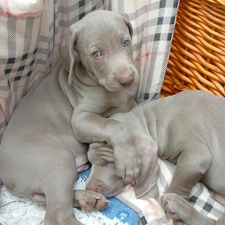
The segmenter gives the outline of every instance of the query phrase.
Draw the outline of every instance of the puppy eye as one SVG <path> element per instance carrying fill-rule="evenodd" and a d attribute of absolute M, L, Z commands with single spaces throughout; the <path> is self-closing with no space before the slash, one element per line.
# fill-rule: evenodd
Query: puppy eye
<path fill-rule="evenodd" d="M 96 164 L 100 166 L 103 166 L 107 164 L 107 161 L 103 159 L 99 158 Z"/>
<path fill-rule="evenodd" d="M 128 40 L 124 40 L 123 44 L 125 48 L 126 47 L 129 45 L 130 41 Z"/>
<path fill-rule="evenodd" d="M 102 54 L 98 51 L 96 51 L 91 54 L 91 55 L 96 58 L 102 56 Z"/>

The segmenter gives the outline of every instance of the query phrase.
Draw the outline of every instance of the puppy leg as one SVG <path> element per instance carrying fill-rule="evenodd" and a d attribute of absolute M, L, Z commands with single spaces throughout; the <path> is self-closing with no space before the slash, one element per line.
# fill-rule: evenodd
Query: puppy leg
<path fill-rule="evenodd" d="M 94 209 L 98 210 L 102 210 L 106 208 L 109 202 L 102 194 L 87 190 L 74 190 L 73 199 L 73 206 L 79 208 L 77 207 L 81 207 L 84 211 L 90 212 L 94 210 Z M 35 194 L 31 197 L 33 197 L 33 200 L 39 204 L 43 204 L 46 205 L 46 198 L 44 194 Z"/>
<path fill-rule="evenodd" d="M 166 210 L 169 217 L 174 220 L 175 224 L 179 223 L 179 220 L 184 222 L 185 224 L 192 225 L 198 225 L 202 224 L 207 225 L 224 225 L 225 223 L 225 217 L 222 218 L 217 221 L 214 220 L 204 215 L 199 212 L 190 204 L 187 201 L 176 194 L 172 193 L 166 193 L 168 194 L 164 194 L 161 200 Z"/>
<path fill-rule="evenodd" d="M 44 194 L 34 194 L 32 197 L 32 198 L 36 203 L 46 205 L 46 198 Z"/>
<path fill-rule="evenodd" d="M 195 144 L 190 144 L 188 147 L 187 145 L 185 149 L 179 156 L 175 169 L 172 181 L 166 192 L 169 193 L 175 193 L 181 196 L 186 199 L 188 199 L 189 195 L 190 192 L 194 185 L 199 181 L 209 168 L 211 163 L 211 155 L 206 146 L 202 144 L 197 143 Z"/>
<path fill-rule="evenodd" d="M 0 197 L 0 207 L 1 209 L 2 202 Z M 0 182 L 0 188 L 1 190 L 2 183 L 1 179 Z"/>
<path fill-rule="evenodd" d="M 44 164 L 45 168 L 42 168 L 45 174 L 41 177 L 42 181 L 41 180 L 43 194 L 33 194 L 34 201 L 35 200 L 42 204 L 46 203 L 45 225 L 54 225 L 58 224 L 69 225 L 82 225 L 75 217 L 73 209 L 74 204 L 80 206 L 89 211 L 94 208 L 101 209 L 105 208 L 107 205 L 107 201 L 104 196 L 103 196 L 98 193 L 90 192 L 85 190 L 81 191 L 74 191 L 73 188 L 75 180 L 77 175 L 76 166 L 73 153 L 65 149 L 58 151 L 55 148 L 55 158 L 50 157 L 54 154 L 45 155 L 45 158 L 49 157 L 48 158 L 49 165 Z"/>
<path fill-rule="evenodd" d="M 44 221 L 45 225 L 54 225 L 58 224 L 69 225 L 82 225 L 75 217 L 73 209 L 73 188 L 75 180 L 77 175 L 76 168 L 76 164 L 72 152 L 66 150 L 62 150 L 57 152 L 57 157 L 55 154 L 54 158 L 49 158 L 49 163 L 48 167 L 45 167 L 45 174 L 42 175 L 46 177 L 42 180 L 43 188 L 43 192 L 46 197 L 46 212 Z"/>
<path fill-rule="evenodd" d="M 127 183 L 135 183 L 139 179 L 140 169 L 140 161 L 134 145 L 133 146 L 132 138 L 128 129 L 120 122 L 116 120 L 109 118 L 104 118 L 92 113 L 86 112 L 79 112 L 82 108 L 77 107 L 73 114 L 72 120 L 71 122 L 76 139 L 81 143 L 107 142 L 113 149 L 114 161 L 116 168 L 116 175 L 120 177 Z M 129 160 L 127 160 L 127 154 L 129 154 Z"/>

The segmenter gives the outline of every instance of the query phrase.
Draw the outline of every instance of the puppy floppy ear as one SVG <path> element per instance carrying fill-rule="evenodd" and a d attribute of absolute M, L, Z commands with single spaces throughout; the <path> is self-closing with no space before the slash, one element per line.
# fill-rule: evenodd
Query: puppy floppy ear
<path fill-rule="evenodd" d="M 138 182 L 139 183 L 134 186 L 134 190 L 137 198 L 143 197 L 152 198 L 157 198 L 159 194 L 157 183 L 159 176 L 160 168 L 158 162 L 158 158 L 157 154 L 158 150 L 158 146 L 156 142 L 153 140 L 146 145 L 146 143 L 143 148 L 141 146 L 138 150 L 138 151 L 142 151 L 139 155 L 140 157 L 142 169 L 141 170 L 140 177 Z"/>
<path fill-rule="evenodd" d="M 129 30 L 130 35 L 132 38 L 133 33 L 133 29 L 131 24 L 129 20 L 128 14 L 127 14 L 123 12 L 119 12 L 120 15 L 123 19 Z"/>
<path fill-rule="evenodd" d="M 113 152 L 112 147 L 107 144 L 107 143 L 102 142 L 100 143 L 94 143 L 90 144 L 87 154 L 88 156 L 88 160 L 92 163 L 90 164 L 100 165 L 104 165 L 108 163 L 113 163 L 114 161 Z"/>
<path fill-rule="evenodd" d="M 70 86 L 72 83 L 72 78 L 74 74 L 74 70 L 76 65 L 79 61 L 79 57 L 77 52 L 75 49 L 75 45 L 77 37 L 78 29 L 78 28 L 77 24 L 73 25 L 69 28 L 69 31 L 65 36 L 59 46 L 59 53 L 61 61 L 63 66 L 69 73 L 68 78 L 68 82 Z"/>

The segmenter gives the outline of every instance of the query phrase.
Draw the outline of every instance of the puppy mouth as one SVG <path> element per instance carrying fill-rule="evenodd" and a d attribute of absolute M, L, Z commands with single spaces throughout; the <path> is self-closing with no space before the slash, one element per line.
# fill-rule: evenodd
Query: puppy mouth
<path fill-rule="evenodd" d="M 105 85 L 103 86 L 110 92 L 117 92 L 125 88 L 121 87 L 118 83 L 110 83 L 112 82 L 108 83 Z"/>
<path fill-rule="evenodd" d="M 110 186 L 108 185 L 104 187 L 99 187 L 98 193 L 99 192 L 105 196 L 106 197 L 111 197 L 116 195 L 120 193 L 120 191 L 118 190 L 116 190 L 115 186 L 110 185 Z"/>
<path fill-rule="evenodd" d="M 134 81 L 125 83 L 122 85 L 116 81 L 113 81 L 109 80 L 108 82 L 103 85 L 105 89 L 109 91 L 110 92 L 117 92 L 123 90 L 129 90 L 137 87 L 137 82 L 135 79 Z"/>
<path fill-rule="evenodd" d="M 137 70 L 134 66 L 131 66 L 127 68 L 122 70 L 123 72 L 112 72 L 103 76 L 98 81 L 100 85 L 110 92 L 117 92 L 123 90 L 132 90 L 135 88 L 137 88 L 139 80 L 139 74 Z"/>

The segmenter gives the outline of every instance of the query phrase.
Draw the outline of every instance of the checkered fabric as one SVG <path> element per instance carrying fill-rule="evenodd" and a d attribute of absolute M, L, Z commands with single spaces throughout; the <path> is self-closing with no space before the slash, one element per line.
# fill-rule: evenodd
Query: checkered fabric
<path fill-rule="evenodd" d="M 159 190 L 159 198 L 156 199 L 152 198 L 137 199 L 134 193 L 134 188 L 130 185 L 127 186 L 122 193 L 121 193 L 116 197 L 135 210 L 138 214 L 140 219 L 138 225 L 173 225 L 173 220 L 169 219 L 162 208 L 160 203 L 160 199 L 165 191 L 168 187 L 171 182 L 175 167 L 175 165 L 168 161 L 159 159 L 160 171 L 159 179 L 157 183 Z M 191 191 L 189 201 L 194 207 L 198 211 L 207 216 L 216 220 L 222 217 L 225 212 L 224 209 L 225 198 L 214 193 L 210 193 L 208 189 L 202 183 L 197 183 Z"/>
<path fill-rule="evenodd" d="M 59 61 L 57 49 L 65 33 L 70 25 L 76 22 L 91 11 L 100 9 L 122 11 L 127 13 L 134 29 L 133 44 L 133 52 L 135 64 L 141 75 L 141 79 L 137 95 L 138 102 L 157 96 L 160 91 L 166 69 L 175 23 L 179 0 L 143 0 L 139 1 L 133 0 L 73 0 L 29 0 L 25 1 L 15 0 L 5 0 L 0 2 L 0 140 L 16 105 L 19 101 L 29 90 L 37 80 L 51 72 Z"/>

